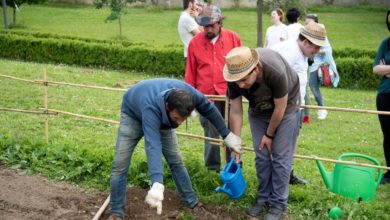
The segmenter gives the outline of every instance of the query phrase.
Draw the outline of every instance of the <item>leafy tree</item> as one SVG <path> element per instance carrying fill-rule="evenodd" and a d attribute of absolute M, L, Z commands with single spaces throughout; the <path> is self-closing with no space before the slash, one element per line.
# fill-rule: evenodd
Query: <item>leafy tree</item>
<path fill-rule="evenodd" d="M 304 18 L 306 14 L 306 9 L 304 5 L 302 4 L 300 0 L 275 0 L 271 1 L 263 0 L 264 7 L 263 8 L 264 11 L 262 12 L 267 12 L 265 13 L 269 14 L 274 10 L 277 8 L 281 8 L 284 12 L 287 12 L 288 9 L 293 8 L 297 8 L 301 13 L 301 18 Z"/>
<path fill-rule="evenodd" d="M 145 2 L 145 0 L 94 0 L 94 5 L 95 5 L 97 9 L 101 9 L 103 6 L 108 5 L 111 9 L 111 14 L 105 19 L 106 23 L 108 21 L 112 21 L 118 19 L 119 29 L 119 36 L 122 37 L 122 28 L 121 17 L 125 14 L 126 14 L 125 8 L 127 3 L 131 3 L 139 1 L 141 2 Z"/>
<path fill-rule="evenodd" d="M 12 8 L 13 8 L 13 25 L 17 24 L 16 23 L 16 13 L 20 6 L 25 3 L 30 4 L 36 4 L 43 3 L 47 0 L 6 0 L 6 5 Z M 3 12 L 4 14 L 4 11 Z M 6 25 L 7 27 L 7 24 Z"/>

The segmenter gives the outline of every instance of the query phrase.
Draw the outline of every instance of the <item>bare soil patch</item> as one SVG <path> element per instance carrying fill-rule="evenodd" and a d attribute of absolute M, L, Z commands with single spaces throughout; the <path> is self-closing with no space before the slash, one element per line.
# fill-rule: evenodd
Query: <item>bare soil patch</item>
<path fill-rule="evenodd" d="M 88 220 L 92 219 L 107 197 L 109 193 L 96 190 L 86 190 L 76 186 L 67 183 L 51 182 L 42 177 L 33 175 L 22 175 L 16 170 L 9 169 L 0 164 L 0 220 L 47 219 L 67 219 Z M 195 219 L 242 219 L 245 214 L 240 210 L 227 212 L 224 206 L 206 205 L 206 212 L 196 212 L 185 207 L 181 201 L 177 191 L 165 190 L 162 215 L 158 216 L 155 209 L 151 209 L 143 202 L 148 189 L 136 188 L 130 188 L 127 190 L 126 219 L 178 219 L 185 213 L 191 213 Z M 101 219 L 108 219 L 108 211 L 106 210 Z"/>

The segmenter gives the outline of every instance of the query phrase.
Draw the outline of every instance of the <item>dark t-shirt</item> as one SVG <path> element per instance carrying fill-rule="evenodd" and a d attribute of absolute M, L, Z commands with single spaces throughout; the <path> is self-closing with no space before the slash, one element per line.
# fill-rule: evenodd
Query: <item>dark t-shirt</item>
<path fill-rule="evenodd" d="M 284 58 L 280 54 L 269 49 L 259 48 L 256 51 L 259 53 L 260 61 L 263 67 L 263 82 L 259 84 L 257 82 L 248 89 L 242 89 L 234 82 L 229 82 L 227 95 L 230 99 L 234 99 L 240 96 L 244 96 L 249 102 L 249 114 L 256 116 L 260 116 L 271 117 L 275 107 L 273 99 L 276 98 L 280 98 L 288 94 L 287 107 L 285 113 L 286 114 L 298 109 L 300 105 L 299 80 L 297 73 L 293 70 Z"/>

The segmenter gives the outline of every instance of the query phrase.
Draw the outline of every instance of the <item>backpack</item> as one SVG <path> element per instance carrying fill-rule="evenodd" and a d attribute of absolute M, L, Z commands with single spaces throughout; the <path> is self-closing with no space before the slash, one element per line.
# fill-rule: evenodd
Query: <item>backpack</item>
<path fill-rule="evenodd" d="M 337 74 L 331 71 L 330 72 L 329 65 L 325 64 L 323 64 L 318 68 L 317 72 L 318 78 L 321 85 L 327 87 L 331 85 L 335 79 L 336 75 Z"/>

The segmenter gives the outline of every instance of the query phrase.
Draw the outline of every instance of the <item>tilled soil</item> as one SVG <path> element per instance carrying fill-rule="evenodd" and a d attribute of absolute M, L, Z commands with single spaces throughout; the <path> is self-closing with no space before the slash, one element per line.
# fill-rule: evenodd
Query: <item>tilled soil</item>
<path fill-rule="evenodd" d="M 92 219 L 104 202 L 109 193 L 95 190 L 86 190 L 70 184 L 66 183 L 51 182 L 39 176 L 27 175 L 20 175 L 18 171 L 6 168 L 0 164 L 0 220 L 49 219 L 73 219 L 77 220 Z M 196 219 L 243 219 L 245 215 L 241 210 L 227 212 L 226 207 L 211 205 L 206 205 L 206 210 L 195 211 L 187 208 L 181 202 L 178 192 L 166 189 L 164 194 L 165 198 L 163 202 L 163 211 L 160 216 L 156 214 L 156 209 L 151 209 L 143 202 L 148 189 L 136 188 L 129 188 L 127 191 L 127 201 L 125 209 L 126 219 L 180 219 L 181 216 L 190 214 Z M 108 219 L 108 209 L 103 214 L 101 219 Z"/>

